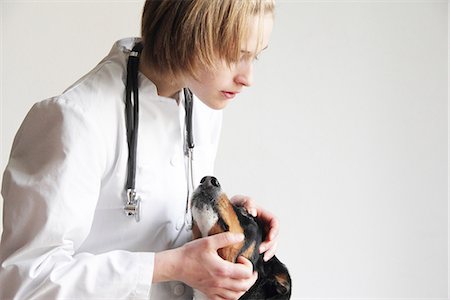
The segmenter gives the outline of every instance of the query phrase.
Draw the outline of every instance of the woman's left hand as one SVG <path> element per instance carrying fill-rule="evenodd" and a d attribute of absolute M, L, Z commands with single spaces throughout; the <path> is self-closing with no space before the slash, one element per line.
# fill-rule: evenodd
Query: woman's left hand
<path fill-rule="evenodd" d="M 254 200 L 247 196 L 239 195 L 234 195 L 230 200 L 233 204 L 244 207 L 252 216 L 256 217 L 262 221 L 265 225 L 266 236 L 266 240 L 261 243 L 259 250 L 260 253 L 264 253 L 264 261 L 267 261 L 274 256 L 276 251 L 277 245 L 277 241 L 279 229 L 279 223 L 277 218 L 271 213 L 267 211 L 256 205 Z"/>

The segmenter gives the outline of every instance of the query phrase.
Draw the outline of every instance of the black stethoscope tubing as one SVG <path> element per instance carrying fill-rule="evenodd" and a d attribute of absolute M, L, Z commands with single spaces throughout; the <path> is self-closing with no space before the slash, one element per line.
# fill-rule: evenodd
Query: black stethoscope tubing
<path fill-rule="evenodd" d="M 136 165 L 139 119 L 139 95 L 138 82 L 139 60 L 143 47 L 143 43 L 137 42 L 130 53 L 127 64 L 127 75 L 125 89 L 125 120 L 127 132 L 128 153 L 126 190 L 127 196 L 127 201 L 124 209 L 127 215 L 134 216 L 138 223 L 140 220 L 140 199 L 135 190 L 136 182 Z M 185 153 L 189 155 L 190 160 L 192 160 L 192 150 L 194 146 L 192 122 L 193 104 L 193 97 L 192 93 L 188 88 L 184 88 L 185 105 L 186 149 Z M 185 208 L 188 210 L 188 203 Z M 189 197 L 189 187 L 188 189 L 188 199 Z M 188 162 L 192 165 L 192 161 Z"/>

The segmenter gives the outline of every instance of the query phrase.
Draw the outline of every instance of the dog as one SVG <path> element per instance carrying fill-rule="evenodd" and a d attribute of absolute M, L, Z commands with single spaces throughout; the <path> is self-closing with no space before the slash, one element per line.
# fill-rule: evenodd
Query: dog
<path fill-rule="evenodd" d="M 278 260 L 275 256 L 265 263 L 263 259 L 263 254 L 259 254 L 259 247 L 261 243 L 265 238 L 264 226 L 260 220 L 252 216 L 242 207 L 233 205 L 222 190 L 218 180 L 214 177 L 210 176 L 204 176 L 200 182 L 200 184 L 194 192 L 191 199 L 192 222 L 192 230 L 194 239 L 200 238 L 227 231 L 244 234 L 244 241 L 218 250 L 218 253 L 222 258 L 231 262 L 235 262 L 238 257 L 242 255 L 251 261 L 254 269 L 258 272 L 258 278 L 254 285 L 240 298 L 240 300 L 251 299 L 263 300 L 280 299 L 278 300 L 290 299 L 291 293 L 291 279 L 288 271 L 285 265 Z M 204 299 L 204 295 L 194 290 L 195 299 Z"/>

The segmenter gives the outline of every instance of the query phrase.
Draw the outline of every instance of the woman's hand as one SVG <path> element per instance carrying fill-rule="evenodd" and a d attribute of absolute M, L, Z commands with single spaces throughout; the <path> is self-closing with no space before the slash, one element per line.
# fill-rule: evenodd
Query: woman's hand
<path fill-rule="evenodd" d="M 239 257 L 236 264 L 222 259 L 218 254 L 217 250 L 226 246 L 240 242 L 244 239 L 242 234 L 234 234 L 227 232 L 203 238 L 192 241 L 176 249 L 161 252 L 156 254 L 155 259 L 155 266 L 153 282 L 172 280 L 176 280 L 181 281 L 205 294 L 210 299 L 238 299 L 256 282 L 257 274 L 253 269 L 251 262 L 243 257 Z"/>
<path fill-rule="evenodd" d="M 256 217 L 262 221 L 265 225 L 266 236 L 266 240 L 261 243 L 259 250 L 260 253 L 264 253 L 264 260 L 267 261 L 274 256 L 276 251 L 277 245 L 277 241 L 279 229 L 279 223 L 276 217 L 271 213 L 267 211 L 256 205 L 254 200 L 247 196 L 239 195 L 234 195 L 230 200 L 233 204 L 244 207 L 252 216 Z"/>

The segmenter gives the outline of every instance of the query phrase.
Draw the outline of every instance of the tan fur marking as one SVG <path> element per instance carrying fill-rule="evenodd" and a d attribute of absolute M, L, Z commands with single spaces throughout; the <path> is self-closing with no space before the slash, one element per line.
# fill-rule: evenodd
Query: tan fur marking
<path fill-rule="evenodd" d="M 275 278 L 277 282 L 278 282 L 283 286 L 287 288 L 289 287 L 288 279 L 287 278 L 286 274 L 277 274 L 273 276 L 275 277 Z"/>
<path fill-rule="evenodd" d="M 222 228 L 220 227 L 218 223 L 217 223 L 212 227 L 211 228 L 209 232 L 208 231 L 208 236 L 209 236 L 220 233 L 224 232 Z"/>
<path fill-rule="evenodd" d="M 246 258 L 250 259 L 252 256 L 255 249 L 255 240 L 248 248 L 248 249 L 240 255 L 244 256 Z"/>
<path fill-rule="evenodd" d="M 197 223 L 194 220 L 192 229 L 193 239 L 197 239 L 202 237 L 202 235 L 199 228 L 198 227 Z"/>
<path fill-rule="evenodd" d="M 218 202 L 218 209 L 219 213 L 223 220 L 228 226 L 230 232 L 239 233 L 243 233 L 243 230 L 236 214 L 231 203 L 227 197 L 224 193 L 219 197 Z"/>
<path fill-rule="evenodd" d="M 236 244 L 219 249 L 218 252 L 219 256 L 223 257 L 222 258 L 231 262 L 236 262 L 239 252 L 243 245 L 243 242 Z"/>
<path fill-rule="evenodd" d="M 222 193 L 217 201 L 218 212 L 223 221 L 229 228 L 229 232 L 239 233 L 243 233 L 243 229 L 241 226 L 233 208 L 225 193 Z M 218 253 L 222 258 L 231 262 L 235 262 L 240 251 L 244 244 L 244 241 L 239 243 L 235 244 L 219 249 Z M 223 229 L 217 224 L 210 229 L 209 235 L 215 234 L 223 232 Z"/>
<path fill-rule="evenodd" d="M 219 256 L 226 260 L 230 261 L 231 262 L 235 262 L 238 254 L 243 245 L 243 242 L 235 244 L 219 249 L 218 252 Z M 224 232 L 222 228 L 217 224 L 215 224 L 211 229 L 208 234 L 208 235 L 212 235 Z"/>

